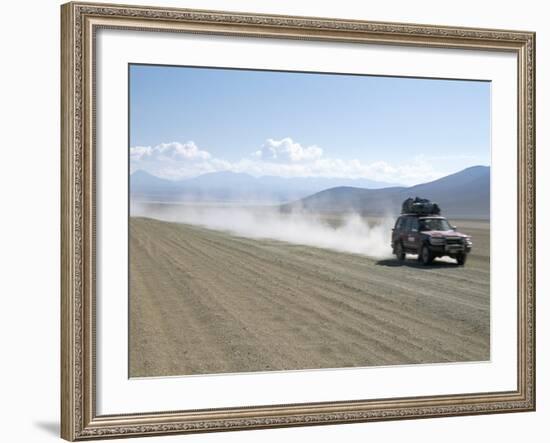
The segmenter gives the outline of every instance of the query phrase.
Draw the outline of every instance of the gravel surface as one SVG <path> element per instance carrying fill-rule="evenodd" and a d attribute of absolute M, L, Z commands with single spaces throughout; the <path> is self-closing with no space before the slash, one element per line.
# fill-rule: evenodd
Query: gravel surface
<path fill-rule="evenodd" d="M 484 222 L 455 223 L 473 236 L 474 250 L 463 268 L 449 262 L 436 261 L 432 266 L 423 267 L 410 255 L 403 265 L 392 259 L 378 260 L 359 255 L 269 240 L 249 239 L 199 227 L 144 218 L 130 218 L 130 376 L 137 377 L 262 371 L 446 362 L 487 361 L 490 357 L 490 333 L 489 224 Z"/>

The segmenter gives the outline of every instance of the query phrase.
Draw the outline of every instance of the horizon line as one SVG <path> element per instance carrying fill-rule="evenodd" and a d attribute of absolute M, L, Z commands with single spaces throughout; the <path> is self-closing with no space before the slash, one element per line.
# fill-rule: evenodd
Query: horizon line
<path fill-rule="evenodd" d="M 144 173 L 148 175 L 159 179 L 173 182 L 184 181 L 211 174 L 227 173 L 237 175 L 245 175 L 256 179 L 268 177 L 272 178 L 289 179 L 306 179 L 310 178 L 333 179 L 358 180 L 368 180 L 380 183 L 392 183 L 382 180 L 378 180 L 367 177 L 356 177 L 334 176 L 324 176 L 320 175 L 316 176 L 311 175 L 305 176 L 293 176 L 271 175 L 256 175 L 246 172 L 238 172 L 228 169 L 206 172 L 188 177 L 178 178 L 173 178 L 163 177 L 150 172 L 142 168 L 140 168 L 130 172 L 129 176 L 132 176 L 137 173 Z M 473 168 L 491 168 L 491 165 L 477 164 L 443 175 L 441 178 L 456 174 Z"/>

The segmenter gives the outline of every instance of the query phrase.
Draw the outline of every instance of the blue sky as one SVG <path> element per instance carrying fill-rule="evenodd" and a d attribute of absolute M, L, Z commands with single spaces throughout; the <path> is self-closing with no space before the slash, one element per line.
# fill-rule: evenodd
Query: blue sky
<path fill-rule="evenodd" d="M 130 141 L 132 170 L 144 169 L 156 175 L 176 179 L 219 170 L 231 170 L 255 175 L 364 177 L 403 184 L 413 184 L 433 179 L 473 165 L 490 165 L 490 82 L 345 75 L 130 65 Z"/>

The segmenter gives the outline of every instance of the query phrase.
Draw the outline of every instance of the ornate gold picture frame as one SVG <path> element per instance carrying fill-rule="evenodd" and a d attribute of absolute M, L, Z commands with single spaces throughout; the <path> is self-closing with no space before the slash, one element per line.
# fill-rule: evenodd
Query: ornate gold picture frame
<path fill-rule="evenodd" d="M 61 129 L 62 153 L 61 202 L 62 273 L 61 316 L 61 436 L 70 441 L 89 439 L 282 427 L 527 411 L 535 410 L 535 36 L 532 32 L 461 28 L 427 25 L 370 22 L 335 19 L 260 15 L 256 14 L 83 3 L 73 2 L 61 7 L 62 34 L 61 47 L 62 102 Z M 96 198 L 95 189 L 99 176 L 95 167 L 96 141 L 96 89 L 98 80 L 95 72 L 96 34 L 100 28 L 124 31 L 146 31 L 313 41 L 433 48 L 466 49 L 512 53 L 517 56 L 517 168 L 518 200 L 517 223 L 517 325 L 517 382 L 517 389 L 503 392 L 485 392 L 444 395 L 289 404 L 135 413 L 129 410 L 117 415 L 97 415 L 96 379 Z"/>

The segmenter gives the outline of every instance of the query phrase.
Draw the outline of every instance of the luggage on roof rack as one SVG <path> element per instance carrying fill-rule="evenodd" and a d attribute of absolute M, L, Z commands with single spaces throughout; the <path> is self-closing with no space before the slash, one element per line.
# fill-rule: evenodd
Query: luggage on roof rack
<path fill-rule="evenodd" d="M 425 199 L 417 197 L 413 198 L 409 198 L 404 201 L 402 205 L 402 213 L 425 215 L 439 215 L 441 211 L 437 203 L 432 203 L 429 199 Z"/>

